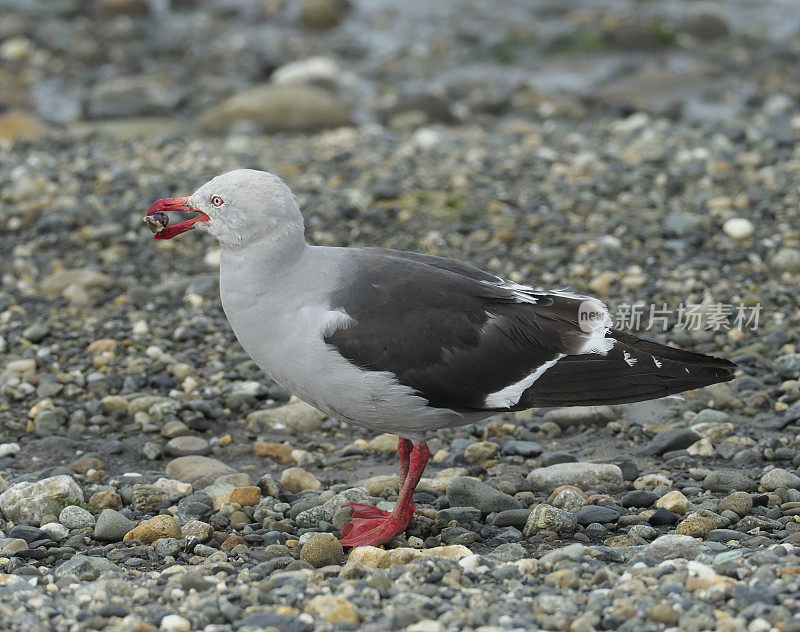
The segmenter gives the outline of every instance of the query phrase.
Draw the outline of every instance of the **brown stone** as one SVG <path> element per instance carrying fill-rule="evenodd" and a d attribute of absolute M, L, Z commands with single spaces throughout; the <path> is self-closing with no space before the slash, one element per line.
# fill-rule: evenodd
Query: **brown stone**
<path fill-rule="evenodd" d="M 253 451 L 256 456 L 269 458 L 282 463 L 289 463 L 294 462 L 292 455 L 293 450 L 292 446 L 280 443 L 262 442 L 256 442 L 253 447 Z"/>
<path fill-rule="evenodd" d="M 241 506 L 252 506 L 256 505 L 260 502 L 261 496 L 259 487 L 255 486 L 249 486 L 245 487 L 239 487 L 229 490 L 218 495 L 213 500 L 213 507 L 217 512 L 224 503 L 235 503 Z"/>
<path fill-rule="evenodd" d="M 89 505 L 99 512 L 105 509 L 112 509 L 117 510 L 122 507 L 122 500 L 119 494 L 113 491 L 99 491 L 92 495 L 89 500 Z"/>
<path fill-rule="evenodd" d="M 104 466 L 103 462 L 99 458 L 86 456 L 78 459 L 69 465 L 69 469 L 79 474 L 85 474 L 90 470 L 101 470 Z"/>
<path fill-rule="evenodd" d="M 123 541 L 135 539 L 146 544 L 150 544 L 161 538 L 181 538 L 182 534 L 180 525 L 173 516 L 162 514 L 148 520 L 144 521 L 125 535 Z"/>

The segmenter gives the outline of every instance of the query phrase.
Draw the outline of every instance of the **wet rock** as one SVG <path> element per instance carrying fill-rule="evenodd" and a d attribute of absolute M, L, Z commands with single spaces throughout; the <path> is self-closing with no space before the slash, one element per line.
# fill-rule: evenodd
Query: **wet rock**
<path fill-rule="evenodd" d="M 60 475 L 35 482 L 23 482 L 12 485 L 0 495 L 0 508 L 7 519 L 17 523 L 39 525 L 43 516 L 47 514 L 57 514 L 63 509 L 65 504 L 77 501 L 84 502 L 83 492 L 80 487 L 70 476 Z"/>

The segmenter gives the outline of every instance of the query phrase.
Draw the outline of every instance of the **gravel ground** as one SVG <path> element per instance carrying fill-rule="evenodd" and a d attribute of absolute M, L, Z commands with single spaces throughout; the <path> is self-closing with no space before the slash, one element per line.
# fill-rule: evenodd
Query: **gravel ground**
<path fill-rule="evenodd" d="M 473 630 L 702 630 L 759 632 L 800 630 L 800 294 L 800 73 L 800 25 L 781 3 L 618 3 L 460 3 L 460 12 L 413 2 L 400 11 L 385 3 L 177 2 L 169 18 L 150 15 L 144 2 L 11 2 L 2 1 L 0 45 L 0 374 L 0 630 L 140 631 Z M 625 406 L 528 411 L 429 436 L 434 456 L 414 498 L 419 512 L 408 532 L 384 548 L 343 551 L 336 538 L 354 500 L 390 508 L 397 495 L 396 440 L 328 419 L 267 380 L 238 345 L 219 307 L 216 244 L 202 232 L 154 242 L 140 219 L 154 198 L 188 194 L 212 176 L 237 166 L 273 170 L 289 183 L 304 210 L 310 242 L 329 245 L 380 245 L 456 257 L 517 281 L 590 293 L 604 299 L 620 318 L 633 303 L 669 310 L 668 323 L 639 332 L 738 362 L 737 379 L 670 399 Z M 717 305 L 760 307 L 757 327 L 724 313 L 713 328 L 685 328 L 677 322 L 679 305 L 696 305 L 708 325 Z M 314 64 L 289 65 L 324 53 Z"/>

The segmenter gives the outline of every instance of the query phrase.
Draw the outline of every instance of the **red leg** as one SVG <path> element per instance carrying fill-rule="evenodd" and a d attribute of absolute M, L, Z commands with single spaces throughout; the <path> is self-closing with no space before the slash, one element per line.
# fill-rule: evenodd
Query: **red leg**
<path fill-rule="evenodd" d="M 400 481 L 400 487 L 401 489 L 408 474 L 411 453 L 413 449 L 413 445 L 412 441 L 406 438 L 400 437 L 398 443 L 398 450 L 401 468 Z M 373 506 L 357 503 L 349 503 L 348 506 L 354 509 L 352 519 L 389 517 L 389 511 L 379 509 Z"/>
<path fill-rule="evenodd" d="M 400 437 L 398 443 L 398 450 L 401 469 L 400 480 L 400 487 L 402 488 L 408 473 L 411 453 L 413 449 L 413 445 L 412 441 L 406 438 Z"/>
<path fill-rule="evenodd" d="M 427 445 L 424 441 L 401 440 L 398 447 L 401 460 L 401 474 L 403 481 L 398 499 L 392 512 L 388 513 L 373 507 L 356 504 L 349 504 L 354 510 L 354 519 L 342 529 L 341 545 L 350 547 L 370 545 L 376 546 L 387 543 L 396 535 L 405 531 L 413 516 L 415 509 L 412 500 L 414 491 L 421 477 L 430 456 Z M 404 441 L 411 443 L 411 448 L 406 472 L 403 476 L 403 451 Z"/>

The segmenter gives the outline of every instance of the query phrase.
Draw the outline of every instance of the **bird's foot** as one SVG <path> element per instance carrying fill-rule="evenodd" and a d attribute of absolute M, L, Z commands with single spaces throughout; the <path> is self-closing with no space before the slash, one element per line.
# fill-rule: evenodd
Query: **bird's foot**
<path fill-rule="evenodd" d="M 368 505 L 353 503 L 347 505 L 354 509 L 353 519 L 342 528 L 341 544 L 346 547 L 369 546 L 376 546 L 390 542 L 395 536 L 405 531 L 411 521 L 415 510 L 413 505 L 401 512 L 394 512 L 390 513 Z"/>
<path fill-rule="evenodd" d="M 353 509 L 352 519 L 357 519 L 380 518 L 385 518 L 389 516 L 390 512 L 378 508 L 374 506 L 358 503 L 348 503 L 347 506 Z"/>

